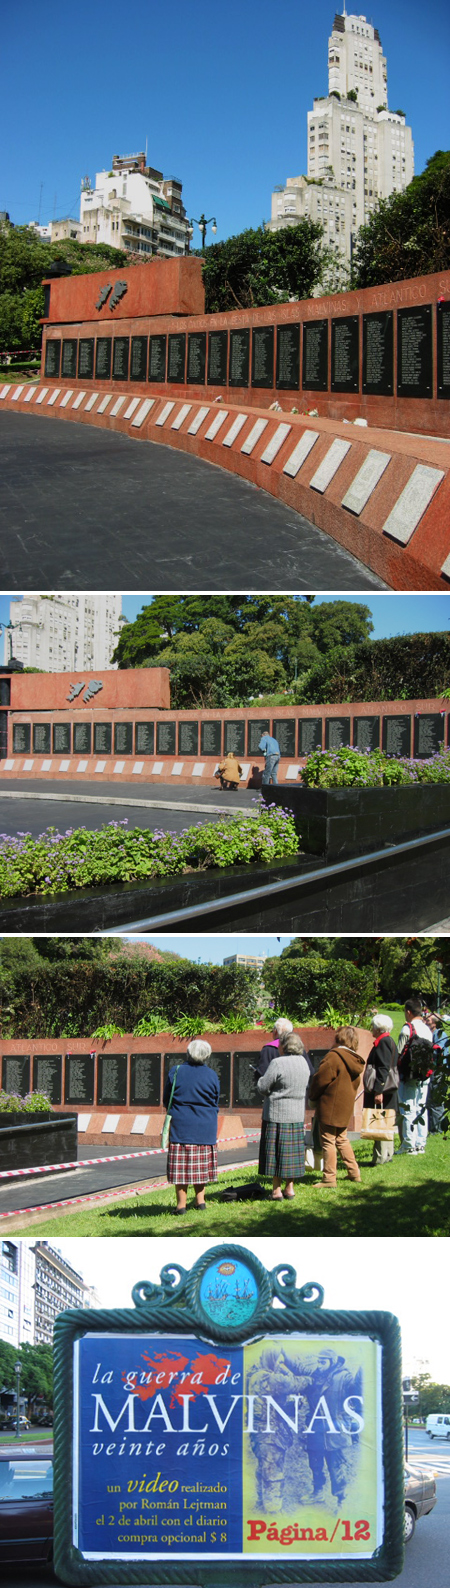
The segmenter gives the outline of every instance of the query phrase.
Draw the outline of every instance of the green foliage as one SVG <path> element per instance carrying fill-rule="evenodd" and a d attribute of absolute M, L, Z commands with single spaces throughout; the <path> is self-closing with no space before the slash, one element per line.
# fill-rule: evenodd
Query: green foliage
<path fill-rule="evenodd" d="M 409 784 L 412 780 L 406 765 L 402 761 L 389 758 L 381 751 L 362 752 L 342 746 L 339 750 L 327 751 L 317 750 L 309 756 L 302 773 L 302 782 L 310 787 L 336 788 L 401 784 Z"/>
<path fill-rule="evenodd" d="M 207 248 L 202 256 L 206 307 L 206 313 L 212 313 L 261 306 L 309 297 L 320 282 L 327 255 L 322 249 L 322 227 L 311 220 L 303 220 L 298 225 L 286 227 L 276 232 L 266 231 L 263 225 L 254 230 L 249 229 L 220 243 Z"/>
<path fill-rule="evenodd" d="M 52 1107 L 50 1100 L 46 1094 L 37 1091 L 24 1097 L 14 1094 L 9 1094 L 2 1090 L 0 1092 L 0 1113 L 12 1113 L 33 1114 L 37 1112 L 50 1112 Z"/>
<path fill-rule="evenodd" d="M 99 1041 L 106 1042 L 110 1041 L 116 1036 L 123 1037 L 125 1034 L 125 1029 L 110 1021 L 109 1023 L 98 1026 L 92 1033 L 92 1039 Z"/>
<path fill-rule="evenodd" d="M 319 954 L 311 952 L 301 959 L 280 959 L 267 962 L 264 969 L 264 980 L 274 999 L 277 1009 L 282 1008 L 289 1018 L 300 1024 L 324 1023 L 332 1025 L 350 1021 L 362 1025 L 375 1001 L 375 979 L 372 967 L 359 968 L 358 964 L 344 959 L 328 960 Z"/>
<path fill-rule="evenodd" d="M 414 178 L 404 192 L 392 194 L 390 198 L 381 201 L 366 225 L 361 228 L 357 237 L 353 266 L 353 286 L 362 288 L 445 270 L 450 267 L 450 152 L 438 151 L 427 163 L 424 172 Z"/>
<path fill-rule="evenodd" d="M 161 1014 L 155 1012 L 154 1014 L 143 1016 L 136 1024 L 133 1029 L 133 1036 L 153 1036 L 168 1030 L 167 1019 Z"/>
<path fill-rule="evenodd" d="M 50 267 L 58 260 L 63 260 L 70 264 L 74 275 L 89 273 L 108 268 L 119 268 L 129 262 L 126 254 L 107 245 L 83 244 L 71 239 L 52 244 L 39 237 L 32 227 L 15 227 L 0 224 L 0 352 L 22 349 L 40 349 L 42 330 L 40 320 L 44 312 L 44 293 L 42 282 L 48 275 Z"/>
<path fill-rule="evenodd" d="M 443 633 L 401 635 L 376 641 L 356 640 L 341 633 L 304 673 L 295 687 L 296 702 L 315 703 L 340 703 L 345 700 L 368 701 L 438 697 L 445 698 L 444 689 L 450 685 L 450 637 Z"/>

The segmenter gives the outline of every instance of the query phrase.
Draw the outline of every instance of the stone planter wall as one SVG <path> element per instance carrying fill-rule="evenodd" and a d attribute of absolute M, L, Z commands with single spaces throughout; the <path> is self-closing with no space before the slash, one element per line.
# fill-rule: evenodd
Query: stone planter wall
<path fill-rule="evenodd" d="M 18 1169 L 71 1161 L 77 1158 L 77 1113 L 57 1113 L 4 1114 L 0 1115 L 0 1170 Z"/>

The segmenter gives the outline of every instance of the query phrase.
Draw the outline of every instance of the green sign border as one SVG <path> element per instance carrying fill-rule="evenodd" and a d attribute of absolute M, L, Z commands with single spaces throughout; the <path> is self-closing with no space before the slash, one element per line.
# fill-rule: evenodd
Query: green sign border
<path fill-rule="evenodd" d="M 307 1283 L 297 1289 L 295 1268 L 283 1262 L 268 1272 L 250 1250 L 228 1242 L 209 1248 L 190 1270 L 171 1262 L 162 1267 L 159 1284 L 141 1281 L 132 1288 L 133 1309 L 67 1311 L 57 1318 L 54 1331 L 55 1383 L 54 1420 L 55 1476 L 54 1498 L 55 1532 L 54 1562 L 57 1575 L 67 1584 L 190 1585 L 194 1588 L 236 1588 L 237 1573 L 249 1588 L 261 1588 L 268 1584 L 379 1582 L 393 1579 L 402 1571 L 404 1555 L 404 1452 L 403 1447 L 400 1324 L 390 1312 L 336 1311 L 322 1310 L 324 1291 L 318 1283 Z M 112 1563 L 86 1562 L 72 1543 L 73 1343 L 88 1332 L 133 1333 L 145 1329 L 182 1334 L 192 1332 L 209 1343 L 240 1344 L 260 1336 L 298 1331 L 313 1335 L 364 1334 L 380 1343 L 382 1366 L 383 1466 L 385 1490 L 384 1539 L 372 1561 L 300 1561 L 287 1565 L 274 1559 L 255 1562 L 255 1558 L 230 1562 L 191 1560 L 171 1565 L 164 1560 L 134 1564 L 127 1560 Z M 228 1258 L 245 1263 L 255 1277 L 258 1293 L 256 1309 L 246 1324 L 225 1329 L 213 1323 L 200 1302 L 201 1280 L 212 1263 Z"/>

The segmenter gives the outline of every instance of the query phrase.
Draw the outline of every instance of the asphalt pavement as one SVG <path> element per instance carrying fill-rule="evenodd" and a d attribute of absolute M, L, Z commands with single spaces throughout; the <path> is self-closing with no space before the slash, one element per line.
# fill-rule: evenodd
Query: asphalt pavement
<path fill-rule="evenodd" d="M 191 825 L 220 820 L 234 811 L 254 812 L 255 792 L 244 787 L 237 792 L 222 792 L 217 784 L 200 787 L 147 784 L 135 780 L 133 784 L 48 780 L 8 779 L 8 783 L 0 784 L 0 837 L 30 833 L 35 838 L 51 826 L 64 833 L 70 828 L 81 827 L 96 831 L 106 823 L 126 820 L 129 828 L 145 828 L 179 833 Z"/>
<path fill-rule="evenodd" d="M 167 1151 L 155 1152 L 155 1156 L 130 1158 L 120 1157 L 127 1149 L 112 1145 L 105 1148 L 79 1143 L 78 1159 L 94 1158 L 117 1154 L 120 1161 L 110 1162 L 105 1161 L 73 1170 L 59 1171 L 0 1181 L 0 1222 L 3 1214 L 31 1208 L 35 1209 L 75 1197 L 92 1196 L 98 1193 L 143 1183 L 147 1180 L 166 1179 Z M 254 1141 L 242 1144 L 235 1140 L 228 1149 L 221 1149 L 218 1155 L 219 1169 L 231 1164 L 253 1162 L 258 1152 L 258 1143 Z M 138 1153 L 143 1144 L 137 1136 L 134 1140 L 134 1148 Z"/>
<path fill-rule="evenodd" d="M 406 1547 L 404 1568 L 395 1581 L 399 1588 L 448 1588 L 449 1578 L 450 1475 L 450 1447 L 442 1441 L 428 1441 L 423 1432 L 410 1431 L 410 1447 L 409 1458 L 411 1465 L 425 1465 L 437 1469 L 437 1505 L 429 1515 L 419 1520 L 413 1537 Z M 2 1570 L 2 1588 L 55 1588 L 56 1578 L 51 1568 L 44 1567 L 38 1570 L 34 1567 L 12 1568 L 5 1566 Z M 118 1583 L 118 1588 L 127 1588 L 127 1578 L 125 1573 L 123 1581 Z M 322 1588 L 336 1588 L 332 1582 L 325 1582 Z M 236 1562 L 236 1583 L 240 1582 L 239 1567 Z M 353 1588 L 363 1588 L 362 1584 L 353 1581 Z M 92 1588 L 96 1588 L 94 1575 L 92 1581 Z"/>
<path fill-rule="evenodd" d="M 373 590 L 389 588 L 333 540 L 268 493 L 214 465 L 174 449 L 89 426 L 8 411 L 0 415 L 0 469 L 2 473 L 0 583 L 4 589 L 91 590 L 109 588 L 204 591 L 243 590 Z"/>

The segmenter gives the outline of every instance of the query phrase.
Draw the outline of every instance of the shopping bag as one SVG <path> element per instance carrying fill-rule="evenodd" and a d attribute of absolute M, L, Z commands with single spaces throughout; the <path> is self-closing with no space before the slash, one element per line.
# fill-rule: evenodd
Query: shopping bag
<path fill-rule="evenodd" d="M 383 1140 L 394 1141 L 396 1116 L 394 1109 L 385 1109 L 380 1105 L 363 1109 L 362 1120 L 361 1139 Z"/>

